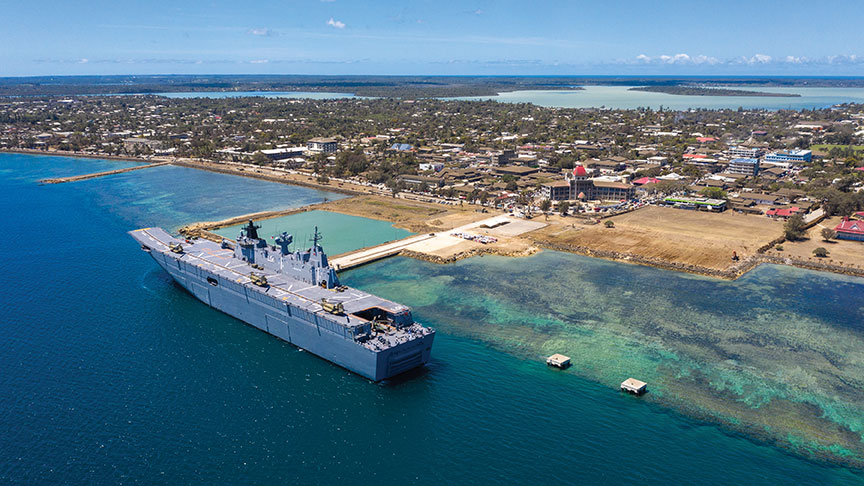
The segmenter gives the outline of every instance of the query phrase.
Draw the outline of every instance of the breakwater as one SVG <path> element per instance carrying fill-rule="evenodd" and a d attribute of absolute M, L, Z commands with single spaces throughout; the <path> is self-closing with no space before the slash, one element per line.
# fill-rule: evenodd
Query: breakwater
<path fill-rule="evenodd" d="M 49 178 L 38 181 L 43 184 L 56 184 L 80 181 L 90 179 L 140 170 L 155 167 L 167 165 L 170 163 L 168 162 L 160 162 L 151 164 L 106 171 L 67 177 Z"/>

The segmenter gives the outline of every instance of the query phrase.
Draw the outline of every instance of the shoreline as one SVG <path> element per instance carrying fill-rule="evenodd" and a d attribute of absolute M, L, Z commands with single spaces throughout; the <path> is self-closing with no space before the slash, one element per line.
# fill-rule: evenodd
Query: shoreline
<path fill-rule="evenodd" d="M 739 262 L 724 269 L 720 269 L 644 256 L 632 253 L 596 249 L 586 246 L 560 244 L 540 239 L 534 239 L 527 235 L 519 239 L 538 248 L 569 253 L 623 263 L 629 263 L 726 280 L 735 280 L 764 263 L 792 266 L 813 271 L 821 271 L 864 278 L 864 269 L 818 261 L 810 261 L 787 257 L 765 255 L 765 251 L 783 242 L 782 238 L 770 242 L 757 250 L 757 254 L 743 259 Z M 271 173 L 250 172 L 240 165 L 203 161 L 154 157 L 150 158 L 87 154 L 72 152 L 1 148 L 0 152 L 34 155 L 46 155 L 149 163 L 166 162 L 173 165 L 294 185 L 352 196 L 371 195 L 376 193 L 361 191 L 360 186 L 356 189 L 326 185 L 297 179 L 302 176 L 288 173 L 278 174 L 266 168 Z M 351 215 L 351 212 L 342 210 L 338 207 L 331 207 L 325 202 L 292 209 L 251 213 L 213 222 L 196 222 L 180 227 L 179 232 L 187 236 L 197 236 L 221 241 L 222 237 L 208 231 L 240 223 L 248 219 L 267 219 L 295 214 L 311 210 L 322 210 Z M 398 254 L 435 263 L 445 264 L 474 256 L 487 254 L 511 257 L 529 256 L 537 251 L 510 251 L 502 247 L 480 247 L 459 252 L 449 257 L 437 257 L 406 250 Z M 382 215 L 365 215 L 371 219 L 384 220 L 404 228 L 404 224 Z M 427 203 L 410 200 L 415 204 L 438 208 Z"/>
<path fill-rule="evenodd" d="M 163 163 L 213 172 L 228 174 L 280 183 L 285 183 L 324 191 L 350 195 L 365 194 L 363 187 L 348 183 L 340 183 L 351 187 L 347 188 L 338 185 L 322 184 L 318 183 L 313 180 L 299 180 L 303 178 L 312 179 L 312 177 L 294 174 L 265 167 L 261 167 L 255 170 L 266 170 L 270 173 L 254 172 L 246 170 L 246 166 L 233 163 L 223 163 L 212 161 L 201 161 L 192 159 L 169 157 L 145 157 L 105 155 L 64 151 L 47 151 L 35 149 L 9 148 L 0 148 L 0 153 L 13 153 L 27 155 L 52 156 L 134 162 L 145 164 Z"/>
<path fill-rule="evenodd" d="M 309 180 L 300 180 L 301 177 L 307 177 L 312 180 L 312 177 L 288 173 L 280 174 L 274 173 L 273 169 L 263 167 L 255 170 L 267 170 L 271 173 L 255 172 L 246 171 L 244 166 L 206 161 L 199 161 L 187 159 L 178 159 L 171 162 L 172 165 L 226 174 L 265 180 L 270 182 L 274 182 L 294 185 L 328 192 L 332 192 L 352 196 L 363 194 L 359 187 L 356 189 L 352 189 L 313 182 Z"/>
<path fill-rule="evenodd" d="M 170 159 L 153 157 L 149 158 L 130 156 L 119 156 L 107 154 L 103 155 L 79 152 L 63 151 L 49 151 L 36 149 L 16 148 L 0 148 L 0 153 L 14 153 L 28 155 L 57 156 L 76 158 L 81 158 L 103 160 L 123 161 L 144 163 L 165 162 L 170 161 Z"/>

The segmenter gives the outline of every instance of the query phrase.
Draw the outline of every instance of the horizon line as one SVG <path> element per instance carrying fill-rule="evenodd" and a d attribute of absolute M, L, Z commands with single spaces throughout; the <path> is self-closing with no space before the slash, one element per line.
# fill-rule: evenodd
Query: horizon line
<path fill-rule="evenodd" d="M 159 77 L 182 76 L 193 77 L 220 76 L 301 77 L 435 77 L 456 78 L 460 77 L 489 78 L 608 78 L 616 77 L 621 78 L 757 78 L 824 79 L 864 79 L 864 75 L 853 74 L 815 75 L 767 74 L 719 74 L 715 75 L 703 74 L 549 74 L 433 74 L 429 73 L 419 74 L 323 74 L 301 73 L 157 73 L 153 74 L 137 73 L 115 74 L 60 74 L 0 75 L 0 79 L 44 78 L 58 77 L 75 78 L 100 77 Z"/>

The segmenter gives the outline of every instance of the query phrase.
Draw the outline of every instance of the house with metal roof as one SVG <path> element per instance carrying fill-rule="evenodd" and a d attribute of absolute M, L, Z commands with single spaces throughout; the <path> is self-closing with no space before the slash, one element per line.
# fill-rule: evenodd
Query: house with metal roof
<path fill-rule="evenodd" d="M 847 217 L 833 229 L 837 234 L 837 239 L 842 239 L 860 241 L 864 241 L 864 221 L 852 220 Z"/>

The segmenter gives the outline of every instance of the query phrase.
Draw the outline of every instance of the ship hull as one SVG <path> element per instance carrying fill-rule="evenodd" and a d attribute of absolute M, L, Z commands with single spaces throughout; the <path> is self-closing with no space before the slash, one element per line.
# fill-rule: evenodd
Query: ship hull
<path fill-rule="evenodd" d="M 224 278 L 194 265 L 178 264 L 178 260 L 158 251 L 151 251 L 151 256 L 177 283 L 202 302 L 252 326 L 342 367 L 376 382 L 387 379 L 428 363 L 434 338 L 434 332 L 420 338 L 387 349 L 376 351 L 359 345 L 332 330 L 325 320 L 313 314 L 311 321 L 297 317 L 288 304 L 277 301 L 265 302 L 250 296 L 245 287 L 238 287 L 242 292 L 221 283 Z"/>

